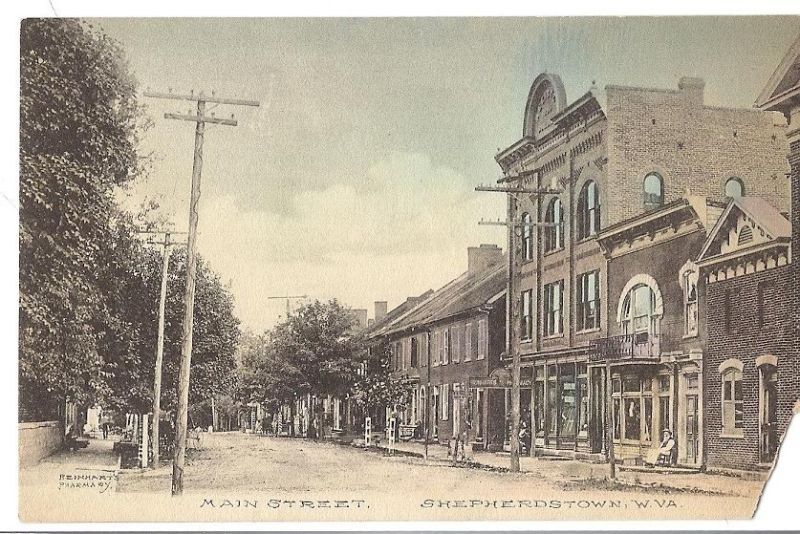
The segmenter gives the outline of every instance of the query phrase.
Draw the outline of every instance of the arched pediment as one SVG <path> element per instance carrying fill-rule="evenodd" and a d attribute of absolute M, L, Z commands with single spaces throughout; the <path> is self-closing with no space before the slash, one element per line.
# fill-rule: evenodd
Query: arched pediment
<path fill-rule="evenodd" d="M 554 74 L 541 73 L 534 81 L 531 87 L 526 105 L 523 133 L 525 137 L 539 138 L 551 128 L 553 117 L 563 110 L 566 104 L 566 96 L 563 84 L 559 76 Z"/>

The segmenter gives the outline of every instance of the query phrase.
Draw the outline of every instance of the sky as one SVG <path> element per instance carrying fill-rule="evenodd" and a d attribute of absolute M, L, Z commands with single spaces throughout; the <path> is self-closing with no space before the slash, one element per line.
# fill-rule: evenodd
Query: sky
<path fill-rule="evenodd" d="M 800 30 L 797 17 L 722 18 L 250 19 L 96 19 L 97 24 L 121 43 L 142 90 L 215 93 L 219 96 L 261 101 L 258 108 L 219 106 L 213 110 L 217 117 L 235 115 L 239 126 L 208 126 L 205 137 L 198 250 L 234 293 L 237 314 L 245 327 L 258 332 L 271 327 L 285 314 L 285 302 L 268 296 L 305 295 L 312 299 L 336 298 L 354 308 L 367 308 L 372 318 L 374 300 L 387 300 L 391 309 L 410 296 L 440 287 L 466 270 L 467 247 L 492 242 L 505 248 L 505 228 L 477 225 L 478 220 L 505 218 L 503 194 L 474 192 L 475 185 L 493 183 L 501 174 L 493 156 L 521 138 L 525 103 L 531 83 L 540 72 L 558 73 L 565 84 L 568 103 L 594 87 L 602 105 L 608 84 L 675 89 L 682 75 L 705 78 L 707 105 L 750 107 Z M 163 119 L 163 112 L 189 112 L 192 103 L 143 99 L 154 122 L 143 138 L 142 149 L 156 156 L 150 176 L 125 192 L 124 202 L 132 208 L 146 199 L 154 199 L 177 230 L 187 228 L 194 136 L 193 123 Z"/>

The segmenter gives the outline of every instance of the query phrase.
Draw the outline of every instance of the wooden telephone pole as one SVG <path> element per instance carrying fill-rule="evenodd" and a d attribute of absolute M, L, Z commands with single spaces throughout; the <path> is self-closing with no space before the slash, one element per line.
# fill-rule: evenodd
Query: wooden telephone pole
<path fill-rule="evenodd" d="M 154 373 L 154 395 L 152 415 L 152 432 L 153 458 L 152 467 L 157 468 L 160 463 L 159 437 L 160 433 L 160 418 L 161 412 L 160 407 L 164 341 L 165 319 L 165 311 L 169 262 L 171 250 L 171 246 L 182 244 L 170 241 L 171 234 L 186 234 L 186 232 L 164 231 L 140 231 L 140 233 L 164 233 L 164 242 L 148 241 L 149 243 L 162 245 L 162 273 L 158 313 L 158 327 L 156 357 Z"/>
<path fill-rule="evenodd" d="M 180 95 L 171 93 L 162 93 L 146 91 L 143 96 L 153 98 L 190 101 L 196 102 L 197 108 L 196 114 L 185 114 L 165 113 L 164 118 L 169 119 L 189 121 L 196 123 L 193 167 L 189 213 L 189 224 L 187 250 L 187 275 L 185 295 L 185 307 L 182 333 L 181 356 L 178 385 L 178 399 L 176 429 L 171 493 L 174 496 L 183 494 L 183 475 L 187 435 L 189 386 L 191 362 L 193 319 L 196 279 L 196 237 L 199 214 L 200 183 L 203 159 L 203 143 L 206 123 L 233 126 L 237 125 L 236 119 L 222 119 L 206 115 L 206 104 L 211 103 L 227 105 L 252 106 L 259 106 L 259 102 L 243 100 L 217 98 L 212 91 L 212 97 L 206 97 L 202 92 L 197 95 L 193 93 Z"/>
<path fill-rule="evenodd" d="M 548 226 L 552 224 L 541 222 L 532 222 L 528 224 L 516 223 L 516 195 L 520 194 L 535 195 L 557 193 L 561 191 L 549 188 L 530 188 L 510 186 L 479 186 L 474 189 L 480 192 L 502 192 L 507 194 L 507 221 L 480 221 L 479 224 L 488 225 L 499 225 L 508 227 L 508 272 L 506 304 L 507 314 L 507 351 L 512 361 L 511 410 L 512 425 L 510 439 L 510 471 L 515 472 L 520 472 L 520 441 L 519 437 L 520 421 L 520 356 L 517 344 L 518 323 L 515 319 L 515 272 L 514 241 L 516 228 L 531 226 Z M 535 429 L 531 429 L 532 434 L 531 438 L 532 448 L 535 441 Z M 521 176 L 510 177 L 503 181 L 510 181 Z M 525 174 L 535 174 L 529 172 Z"/>

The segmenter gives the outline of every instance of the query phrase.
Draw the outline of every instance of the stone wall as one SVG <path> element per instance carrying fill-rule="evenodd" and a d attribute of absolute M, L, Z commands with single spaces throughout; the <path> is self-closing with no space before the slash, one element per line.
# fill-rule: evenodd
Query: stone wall
<path fill-rule="evenodd" d="M 20 467 L 34 465 L 46 457 L 52 454 L 62 446 L 63 432 L 61 423 L 57 421 L 45 421 L 43 422 L 19 423 L 19 459 Z"/>

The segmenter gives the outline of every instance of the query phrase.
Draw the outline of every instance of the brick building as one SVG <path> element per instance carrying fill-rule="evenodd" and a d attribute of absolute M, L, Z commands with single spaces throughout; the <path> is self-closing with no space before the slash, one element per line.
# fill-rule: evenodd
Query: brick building
<path fill-rule="evenodd" d="M 707 465 L 713 467 L 746 468 L 770 467 L 775 457 L 780 437 L 788 426 L 797 397 L 796 368 L 790 349 L 792 341 L 792 302 L 785 295 L 791 290 L 789 256 L 791 229 L 789 221 L 766 201 L 750 196 L 731 201 L 707 240 L 698 259 L 705 288 L 705 305 L 708 339 L 703 376 L 705 407 Z"/>
<path fill-rule="evenodd" d="M 470 438 L 482 446 L 498 429 L 486 427 L 487 411 L 490 407 L 487 390 L 470 386 L 471 379 L 488 377 L 493 369 L 499 366 L 505 338 L 505 291 L 507 280 L 507 269 L 501 249 L 494 245 L 483 245 L 468 249 L 468 270 L 419 303 L 373 332 L 371 338 L 387 339 L 391 347 L 391 367 L 395 378 L 407 380 L 414 384 L 413 396 L 407 406 L 398 408 L 396 413 L 402 438 L 426 436 L 425 424 L 429 425 L 428 437 L 446 444 L 455 435 L 465 436 L 467 429 L 472 430 Z M 394 407 L 387 407 L 390 413 Z"/>
<path fill-rule="evenodd" d="M 700 311 L 703 304 L 699 292 L 699 270 L 694 260 L 700 252 L 708 234 L 723 210 L 724 204 L 697 197 L 687 197 L 605 228 L 596 237 L 608 261 L 608 277 L 605 294 L 607 305 L 603 309 L 609 318 L 607 334 L 590 355 L 589 370 L 592 390 L 597 393 L 588 407 L 595 415 L 593 436 L 605 445 L 604 421 L 612 420 L 615 457 L 622 462 L 638 462 L 647 457 L 650 449 L 659 447 L 664 430 L 668 430 L 676 440 L 673 461 L 680 465 L 700 467 L 703 457 L 703 399 L 704 385 L 701 379 L 704 356 L 705 329 Z M 610 364 L 612 392 L 603 391 L 606 358 Z M 611 397 L 611 419 L 606 419 L 606 396 Z"/>
<path fill-rule="evenodd" d="M 526 105 L 522 138 L 495 157 L 505 176 L 499 182 L 518 191 L 510 192 L 509 219 L 520 227 L 509 234 L 512 271 L 509 339 L 521 357 L 523 387 L 521 393 L 522 419 L 535 427 L 536 445 L 547 450 L 565 450 L 574 455 L 603 454 L 601 395 L 606 387 L 601 373 L 589 370 L 602 362 L 597 349 L 619 333 L 618 295 L 609 293 L 611 282 L 629 276 L 622 284 L 651 276 L 652 261 L 639 261 L 637 274 L 627 260 L 609 262 L 598 243 L 598 234 L 652 211 L 674 207 L 685 197 L 700 195 L 709 207 L 735 196 L 752 195 L 765 199 L 782 210 L 788 209 L 785 128 L 773 114 L 751 109 L 731 109 L 706 106 L 703 101 L 703 80 L 682 77 L 677 90 L 668 90 L 607 86 L 605 110 L 591 90 L 570 104 L 558 75 L 542 74 L 533 82 Z M 611 265 L 625 266 L 618 277 L 609 271 Z M 702 367 L 702 352 L 695 352 L 693 359 Z M 673 357 L 658 353 L 658 359 Z M 605 235 L 612 243 L 615 235 Z"/>

